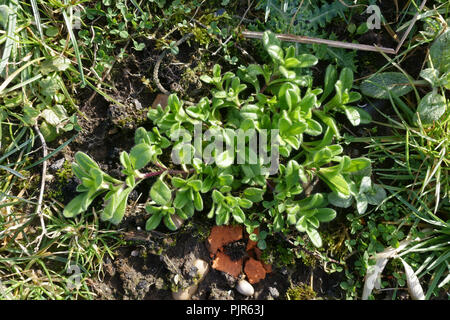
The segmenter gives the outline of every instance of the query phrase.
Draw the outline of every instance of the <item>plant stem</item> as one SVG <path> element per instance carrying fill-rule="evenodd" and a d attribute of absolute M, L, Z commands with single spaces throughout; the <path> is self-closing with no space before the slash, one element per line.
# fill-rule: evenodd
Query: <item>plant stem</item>
<path fill-rule="evenodd" d="M 167 171 L 169 175 L 186 174 L 192 173 L 196 170 L 192 169 L 188 171 L 179 170 L 163 169 L 158 171 L 145 173 L 139 180 L 143 180 L 151 177 L 158 176 L 162 174 Z M 161 167 L 160 165 L 159 167 Z"/>
<path fill-rule="evenodd" d="M 160 175 L 166 171 L 168 170 L 159 170 L 161 171 L 151 172 L 147 173 L 142 176 L 141 180 L 156 176 Z"/>

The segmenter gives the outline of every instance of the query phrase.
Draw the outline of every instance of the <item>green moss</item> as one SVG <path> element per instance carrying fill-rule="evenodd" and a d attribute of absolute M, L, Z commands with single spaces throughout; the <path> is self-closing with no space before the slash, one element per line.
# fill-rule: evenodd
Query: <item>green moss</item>
<path fill-rule="evenodd" d="M 63 165 L 55 174 L 55 179 L 51 187 L 52 188 L 48 188 L 46 193 L 46 197 L 55 199 L 59 201 L 63 201 L 64 197 L 62 188 L 66 185 L 67 185 L 68 179 L 70 179 L 73 175 L 73 174 L 70 162 L 65 161 Z"/>
<path fill-rule="evenodd" d="M 63 199 L 63 194 L 61 190 L 51 190 L 47 192 L 46 197 L 60 201 Z"/>
<path fill-rule="evenodd" d="M 62 168 L 57 171 L 55 175 L 57 176 L 57 181 L 60 183 L 66 183 L 68 179 L 72 177 L 73 175 L 71 164 L 69 162 L 65 161 Z"/>
<path fill-rule="evenodd" d="M 206 241 L 206 240 L 209 236 L 210 232 L 210 227 L 206 225 L 200 223 L 196 223 L 191 220 L 193 219 L 190 219 L 186 229 L 193 233 L 193 236 L 198 239 L 199 242 Z"/>
<path fill-rule="evenodd" d="M 20 190 L 24 189 L 27 190 L 32 190 L 35 188 L 39 188 L 40 186 L 40 178 L 34 179 L 31 177 L 31 173 L 28 171 L 22 170 L 18 171 L 26 178 L 24 179 L 17 179 L 18 183 L 17 188 Z M 25 165 L 29 164 L 27 162 Z"/>
<path fill-rule="evenodd" d="M 211 39 L 210 35 L 208 33 L 205 29 L 198 27 L 194 27 L 191 32 L 193 33 L 196 41 L 202 45 L 207 45 L 210 43 Z"/>
<path fill-rule="evenodd" d="M 306 253 L 302 251 L 300 254 L 301 256 L 302 261 L 305 265 L 306 266 L 313 268 L 315 268 L 317 265 L 317 258 L 310 254 Z"/>
<path fill-rule="evenodd" d="M 311 287 L 305 284 L 300 284 L 302 285 L 292 287 L 292 286 L 287 290 L 286 295 L 287 300 L 313 300 L 315 299 L 317 294 L 316 293 Z"/>
<path fill-rule="evenodd" d="M 144 109 L 142 112 L 134 112 L 137 114 L 125 114 L 122 116 L 117 117 L 117 119 L 113 119 L 114 124 L 120 129 L 133 127 L 138 127 L 146 122 L 146 113 Z"/>

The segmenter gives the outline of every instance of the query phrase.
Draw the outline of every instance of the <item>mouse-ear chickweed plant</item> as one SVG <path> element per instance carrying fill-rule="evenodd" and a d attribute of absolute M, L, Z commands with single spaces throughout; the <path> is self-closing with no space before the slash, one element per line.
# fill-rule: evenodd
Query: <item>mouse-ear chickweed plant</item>
<path fill-rule="evenodd" d="M 175 218 L 188 219 L 196 212 L 203 212 L 219 225 L 234 223 L 244 224 L 249 233 L 258 228 L 267 228 L 263 235 L 279 232 L 288 233 L 292 231 L 306 232 L 315 246 L 319 247 L 323 244 L 318 231 L 321 222 L 329 222 L 335 218 L 337 211 L 328 207 L 329 203 L 347 206 L 355 196 L 356 202 L 375 203 L 369 200 L 374 185 L 370 184 L 371 162 L 365 157 L 353 159 L 343 153 L 343 147 L 337 143 L 340 137 L 338 125 L 333 117 L 335 111 L 344 113 L 352 125 L 370 122 L 370 117 L 364 110 L 350 105 L 360 99 L 360 94 L 352 91 L 353 75 L 351 69 L 343 69 L 338 76 L 337 70 L 331 66 L 327 69 L 324 88 L 312 88 L 312 77 L 302 71 L 316 64 L 318 58 L 308 54 L 296 55 L 293 46 L 284 50 L 274 34 L 266 32 L 263 38 L 263 45 L 271 59 L 270 64 L 242 66 L 235 72 L 222 72 L 220 65 L 215 65 L 211 76 L 204 75 L 201 79 L 212 86 L 211 97 L 204 97 L 195 105 L 187 106 L 174 94 L 169 96 L 167 108 L 160 105 L 147 114 L 153 125 L 151 132 L 139 127 L 135 134 L 135 145 L 130 152 L 122 152 L 120 159 L 126 179 L 122 182 L 108 175 L 86 154 L 77 152 L 72 170 L 82 183 L 76 188 L 79 193 L 66 207 L 63 215 L 73 217 L 85 211 L 95 198 L 102 195 L 105 203 L 100 218 L 117 225 L 125 215 L 128 195 L 144 179 L 154 179 L 146 207 L 149 217 L 146 226 L 147 230 L 155 229 L 162 221 L 169 230 L 176 230 Z M 331 194 L 312 192 L 310 187 L 319 178 Z M 172 163 L 163 163 L 162 158 L 170 151 Z M 258 245 L 265 246 L 265 240 L 261 238 Z M 375 190 L 379 202 L 380 191 Z"/>

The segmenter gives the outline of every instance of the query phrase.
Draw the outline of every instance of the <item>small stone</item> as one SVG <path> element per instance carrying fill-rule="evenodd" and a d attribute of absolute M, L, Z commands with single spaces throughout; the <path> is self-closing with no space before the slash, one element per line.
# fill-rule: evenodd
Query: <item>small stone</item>
<path fill-rule="evenodd" d="M 137 250 L 133 250 L 131 253 L 131 256 L 135 257 L 139 256 L 140 249 L 139 251 L 139 249 L 135 249 Z"/>
<path fill-rule="evenodd" d="M 194 263 L 193 267 L 197 269 L 197 274 L 199 278 L 198 282 L 202 281 L 205 277 L 209 270 L 209 266 L 207 262 L 201 259 L 196 259 Z"/>
<path fill-rule="evenodd" d="M 263 266 L 266 272 L 267 273 L 271 273 L 272 271 L 272 266 L 271 264 L 267 264 L 263 263 Z"/>
<path fill-rule="evenodd" d="M 154 285 L 156 289 L 161 290 L 165 288 L 165 284 L 163 279 L 161 278 L 157 278 L 155 281 Z"/>
<path fill-rule="evenodd" d="M 138 101 L 140 100 L 134 99 L 134 103 L 137 110 L 141 110 L 142 108 L 142 104 Z"/>
<path fill-rule="evenodd" d="M 136 289 L 140 291 L 145 290 L 147 289 L 148 285 L 147 281 L 143 280 L 141 280 L 136 287 Z"/>
<path fill-rule="evenodd" d="M 176 286 L 179 282 L 180 277 L 179 276 L 177 273 L 173 278 L 173 281 Z"/>
<path fill-rule="evenodd" d="M 195 267 L 191 267 L 191 268 L 188 273 L 188 276 L 191 278 L 195 278 L 197 276 L 198 272 L 197 268 Z"/>
<path fill-rule="evenodd" d="M 254 293 L 254 289 L 252 285 L 247 281 L 243 279 L 239 280 L 236 286 L 237 291 L 243 295 L 246 296 L 252 296 Z"/>
<path fill-rule="evenodd" d="M 278 298 L 279 296 L 280 295 L 278 290 L 274 287 L 270 287 L 268 288 L 270 295 L 274 298 Z"/>
<path fill-rule="evenodd" d="M 65 158 L 62 158 L 58 160 L 51 164 L 49 168 L 50 168 L 51 171 L 56 171 L 62 168 L 63 165 L 65 161 Z"/>
<path fill-rule="evenodd" d="M 196 284 L 193 285 L 188 287 L 184 289 L 181 289 L 177 291 L 173 291 L 172 294 L 172 296 L 174 300 L 190 300 L 193 294 L 197 291 L 198 285 Z"/>

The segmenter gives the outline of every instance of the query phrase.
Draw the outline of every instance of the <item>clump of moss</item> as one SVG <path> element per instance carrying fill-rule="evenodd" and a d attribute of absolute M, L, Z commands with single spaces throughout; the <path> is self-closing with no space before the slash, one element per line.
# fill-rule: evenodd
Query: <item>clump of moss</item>
<path fill-rule="evenodd" d="M 302 261 L 304 264 L 304 265 L 309 267 L 314 268 L 317 266 L 317 258 L 310 254 L 306 253 L 302 251 L 300 254 Z"/>
<path fill-rule="evenodd" d="M 189 232 L 192 232 L 193 236 L 198 239 L 199 243 L 200 242 L 206 241 L 210 234 L 210 226 L 206 225 L 202 223 L 198 223 L 193 221 L 188 221 L 188 224 L 186 228 Z"/>
<path fill-rule="evenodd" d="M 67 182 L 67 180 L 73 176 L 72 168 L 71 164 L 67 161 L 65 161 L 62 167 L 56 173 L 57 180 L 59 183 L 63 183 Z"/>
<path fill-rule="evenodd" d="M 193 34 L 195 39 L 199 44 L 204 45 L 209 45 L 211 38 L 207 31 L 203 28 L 199 27 L 193 27 L 191 31 Z"/>
<path fill-rule="evenodd" d="M 72 168 L 70 163 L 71 162 L 65 161 L 63 165 L 60 169 L 56 171 L 54 181 L 51 186 L 46 193 L 47 197 L 56 199 L 57 201 L 61 201 L 61 203 L 64 199 L 64 196 L 63 187 L 67 185 L 68 180 L 73 176 Z"/>
<path fill-rule="evenodd" d="M 311 287 L 306 284 L 302 284 L 297 286 L 292 287 L 292 286 L 287 290 L 286 295 L 287 300 L 313 300 L 315 299 L 317 294 L 316 293 Z"/>
<path fill-rule="evenodd" d="M 133 129 L 138 127 L 142 125 L 146 122 L 147 116 L 146 118 L 147 112 L 146 108 L 142 108 L 138 111 L 135 106 L 132 106 L 125 108 L 115 105 L 110 108 L 111 121 L 120 129 Z"/>
<path fill-rule="evenodd" d="M 348 234 L 346 228 L 341 228 L 333 233 L 329 233 L 325 232 L 323 234 L 323 240 L 325 251 L 327 255 L 331 255 L 337 258 L 341 258 L 346 254 L 348 254 L 348 248 L 343 244 L 347 238 Z"/>

